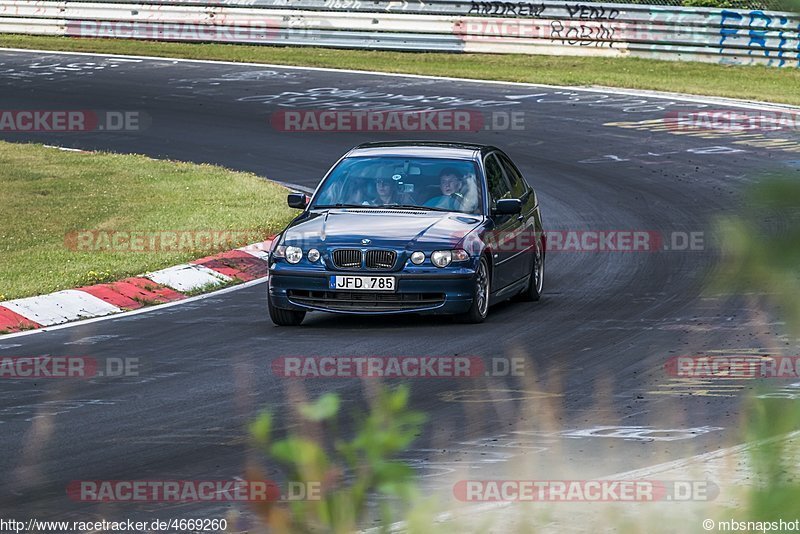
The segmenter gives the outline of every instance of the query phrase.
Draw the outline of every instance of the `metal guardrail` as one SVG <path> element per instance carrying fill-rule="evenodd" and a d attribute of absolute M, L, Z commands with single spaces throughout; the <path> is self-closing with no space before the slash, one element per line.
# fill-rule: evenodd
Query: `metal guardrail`
<path fill-rule="evenodd" d="M 214 42 L 400 50 L 538 54 L 589 56 L 627 56 L 734 64 L 759 64 L 783 67 L 800 67 L 800 16 L 780 12 L 677 7 L 611 3 L 449 0 L 149 0 L 145 3 L 114 1 L 100 3 L 69 0 L 0 0 L 0 33 L 15 33 L 198 42 Z"/>

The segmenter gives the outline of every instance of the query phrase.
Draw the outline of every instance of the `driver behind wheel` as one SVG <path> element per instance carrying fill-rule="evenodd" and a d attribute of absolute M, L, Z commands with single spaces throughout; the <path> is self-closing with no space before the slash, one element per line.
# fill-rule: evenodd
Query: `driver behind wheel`
<path fill-rule="evenodd" d="M 458 171 L 451 167 L 445 167 L 440 173 L 439 178 L 442 195 L 431 198 L 424 203 L 424 206 L 452 210 L 460 210 L 464 197 L 462 190 L 464 189 L 464 176 Z"/>

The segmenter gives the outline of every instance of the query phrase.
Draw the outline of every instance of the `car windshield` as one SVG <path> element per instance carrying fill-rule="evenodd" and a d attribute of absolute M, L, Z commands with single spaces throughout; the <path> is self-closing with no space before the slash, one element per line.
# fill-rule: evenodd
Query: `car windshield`
<path fill-rule="evenodd" d="M 339 207 L 393 207 L 399 209 L 420 208 L 429 210 L 480 214 L 482 205 L 482 190 L 477 179 L 475 163 L 471 161 L 433 158 L 364 157 L 351 157 L 343 160 L 333 169 L 318 191 L 311 205 L 311 209 Z"/>

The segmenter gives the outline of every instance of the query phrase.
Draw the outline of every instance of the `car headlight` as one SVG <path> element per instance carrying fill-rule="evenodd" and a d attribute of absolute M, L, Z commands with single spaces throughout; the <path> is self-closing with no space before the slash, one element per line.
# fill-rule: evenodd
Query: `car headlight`
<path fill-rule="evenodd" d="M 412 263 L 415 265 L 419 265 L 423 263 L 425 259 L 425 254 L 420 251 L 416 251 L 412 253 L 410 258 Z"/>
<path fill-rule="evenodd" d="M 303 253 L 301 248 L 293 246 L 287 246 L 285 249 L 285 257 L 287 261 L 291 264 L 296 264 L 300 262 L 302 258 Z"/>
<path fill-rule="evenodd" d="M 466 250 L 460 249 L 456 249 L 452 251 L 452 262 L 461 262 L 469 260 L 469 254 Z"/>
<path fill-rule="evenodd" d="M 434 265 L 441 268 L 448 266 L 452 260 L 452 252 L 448 250 L 442 251 L 434 251 L 431 255 L 431 260 Z"/>
<path fill-rule="evenodd" d="M 280 245 L 275 247 L 275 248 L 271 253 L 271 258 L 278 258 L 282 259 L 285 258 L 285 252 L 286 246 Z"/>
<path fill-rule="evenodd" d="M 456 249 L 454 250 L 450 250 L 434 251 L 431 255 L 431 260 L 434 265 L 441 268 L 445 267 L 454 262 L 462 262 L 469 259 L 469 253 L 462 249 Z"/>
<path fill-rule="evenodd" d="M 318 261 L 320 257 L 320 253 L 318 249 L 313 248 L 308 251 L 307 256 L 308 260 L 313 263 L 314 262 Z"/>

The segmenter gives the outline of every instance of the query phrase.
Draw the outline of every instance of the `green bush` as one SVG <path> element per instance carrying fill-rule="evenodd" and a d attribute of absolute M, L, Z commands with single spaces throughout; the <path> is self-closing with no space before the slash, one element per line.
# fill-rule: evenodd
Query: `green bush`
<path fill-rule="evenodd" d="M 381 499 L 381 523 L 388 526 L 395 518 L 395 508 L 405 512 L 418 500 L 412 468 L 394 458 L 406 450 L 421 432 L 425 417 L 422 413 L 409 409 L 409 389 L 403 385 L 393 389 L 379 389 L 372 400 L 369 413 L 355 419 L 355 434 L 350 440 L 336 437 L 340 404 L 339 396 L 331 393 L 324 394 L 315 403 L 300 405 L 298 412 L 303 424 L 300 431 L 278 441 L 271 441 L 272 415 L 264 411 L 251 426 L 251 434 L 269 458 L 281 466 L 288 482 L 322 485 L 320 499 L 291 501 L 288 506 L 279 503 L 269 503 L 259 513 L 273 532 L 354 532 L 363 521 L 368 497 L 381 493 L 390 499 Z"/>

